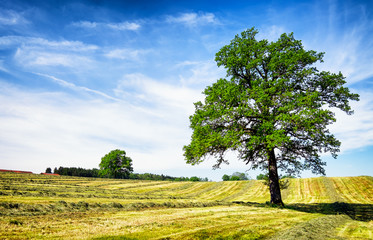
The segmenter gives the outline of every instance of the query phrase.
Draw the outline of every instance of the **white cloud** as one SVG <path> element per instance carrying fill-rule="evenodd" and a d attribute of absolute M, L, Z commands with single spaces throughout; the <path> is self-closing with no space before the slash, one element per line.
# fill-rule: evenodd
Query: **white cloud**
<path fill-rule="evenodd" d="M 81 86 L 78 86 L 70 82 L 51 76 L 46 74 L 36 73 L 35 74 L 51 79 L 55 82 L 61 86 L 77 91 L 84 92 L 92 93 L 98 95 L 107 99 L 112 100 L 118 101 L 120 99 L 114 98 L 102 92 L 85 87 Z"/>
<path fill-rule="evenodd" d="M 188 26 L 204 25 L 209 24 L 218 24 L 219 22 L 218 20 L 213 13 L 195 13 L 191 12 L 193 13 L 183 13 L 176 17 L 174 16 L 169 16 L 166 18 L 167 22 L 172 23 L 179 23 L 184 24 Z"/>
<path fill-rule="evenodd" d="M 123 22 L 119 23 L 111 23 L 107 24 L 108 27 L 117 30 L 130 30 L 134 31 L 139 29 L 141 26 L 141 25 L 137 23 L 126 22 Z"/>
<path fill-rule="evenodd" d="M 351 90 L 360 94 L 360 101 L 356 102 L 351 102 L 351 106 L 354 111 L 354 115 L 348 115 L 341 111 L 336 111 L 337 122 L 330 126 L 331 133 L 334 133 L 338 139 L 342 142 L 341 151 L 349 151 L 364 148 L 364 147 L 373 145 L 373 123 L 372 119 L 373 113 L 373 94 L 369 92 Z"/>
<path fill-rule="evenodd" d="M 110 50 L 109 52 L 105 54 L 106 57 L 114 59 L 127 60 L 133 60 L 137 61 L 140 60 L 140 57 L 148 52 L 149 51 L 143 50 L 125 49 L 113 49 L 115 50 Z"/>
<path fill-rule="evenodd" d="M 202 88 L 206 87 L 206 86 L 211 84 L 221 78 L 225 77 L 227 71 L 222 67 L 218 68 L 215 61 L 210 60 L 208 61 L 197 61 L 193 62 L 189 61 L 185 61 L 174 66 L 177 68 L 187 69 L 189 71 L 184 71 L 183 70 L 184 74 L 179 76 L 181 83 L 187 86 L 198 86 Z"/>
<path fill-rule="evenodd" d="M 0 25 L 6 25 L 10 26 L 15 25 L 28 23 L 28 22 L 21 14 L 11 10 L 1 10 L 0 8 Z"/>
<path fill-rule="evenodd" d="M 94 51 L 98 49 L 98 46 L 89 44 L 85 44 L 79 41 L 69 41 L 65 40 L 59 41 L 52 41 L 47 39 L 41 38 L 32 37 L 14 36 L 4 36 L 0 38 L 0 46 L 7 47 L 15 46 L 20 45 L 25 48 L 33 49 L 48 49 L 68 51 L 83 52 L 90 51 Z"/>
<path fill-rule="evenodd" d="M 17 49 L 14 55 L 14 59 L 18 62 L 20 66 L 24 67 L 39 66 L 37 67 L 46 66 L 55 66 L 74 67 L 78 68 L 85 67 L 90 67 L 92 64 L 91 54 L 92 54 L 99 49 L 96 45 L 86 44 L 79 41 L 68 41 L 64 40 L 60 41 L 53 41 L 41 38 L 14 36 L 5 36 L 0 38 L 0 48 L 8 48 Z"/>
<path fill-rule="evenodd" d="M 324 63 L 318 66 L 320 70 L 330 71 L 337 73 L 341 71 L 349 83 L 353 83 L 358 82 L 373 76 L 373 66 L 372 68 L 373 56 L 371 53 L 373 50 L 373 43 L 371 39 L 371 34 L 373 30 L 373 20 L 368 18 L 366 6 L 362 5 L 354 5 L 350 6 L 346 5 L 342 13 L 336 4 L 331 3 L 329 7 L 329 17 L 328 22 L 321 22 L 316 25 L 322 26 L 310 32 L 312 35 L 308 37 L 307 41 L 302 41 L 307 49 L 313 49 L 321 52 L 325 52 Z"/>
<path fill-rule="evenodd" d="M 169 115 L 167 111 L 170 110 L 174 113 L 191 114 L 193 110 L 193 102 L 200 100 L 202 91 L 184 86 L 173 85 L 157 81 L 146 76 L 140 73 L 136 73 L 134 74 L 126 74 L 119 83 L 117 88 L 115 91 L 117 96 L 124 96 L 130 94 L 140 102 L 149 103 L 154 107 L 166 110 L 163 114 Z"/>
<path fill-rule="evenodd" d="M 43 51 L 39 51 L 35 49 L 23 48 L 18 48 L 14 57 L 17 62 L 24 67 L 41 66 L 54 66 L 75 67 L 90 66 L 92 62 L 90 58 L 77 54 L 69 53 L 49 52 Z"/>
<path fill-rule="evenodd" d="M 85 21 L 81 21 L 79 22 L 75 22 L 71 24 L 76 27 L 89 28 L 93 28 L 97 27 L 98 24 L 95 22 Z"/>
<path fill-rule="evenodd" d="M 8 70 L 4 65 L 4 60 L 0 60 L 0 71 L 6 72 L 10 72 Z"/>
<path fill-rule="evenodd" d="M 325 53 L 324 63 L 320 65 L 319 69 L 337 73 L 340 71 L 346 76 L 349 83 L 357 82 L 373 76 L 373 70 L 372 66 L 373 58 L 369 53 L 373 50 L 373 45 L 365 42 L 368 39 L 364 39 L 364 31 L 357 30 L 346 33 L 341 36 L 335 35 L 331 36 L 332 40 L 328 40 L 321 45 L 322 46 L 320 51 L 324 51 Z"/>
<path fill-rule="evenodd" d="M 95 22 L 85 21 L 78 21 L 80 22 L 76 22 L 72 23 L 72 26 L 83 28 L 91 29 L 99 27 L 109 28 L 111 29 L 123 31 L 126 30 L 134 31 L 138 30 L 141 26 L 139 23 L 124 21 L 126 22 L 112 23 Z"/>
<path fill-rule="evenodd" d="M 259 30 L 258 37 L 258 39 L 267 39 L 269 42 L 274 41 L 274 42 L 277 41 L 280 36 L 284 33 L 288 33 L 284 27 L 282 26 L 273 25 Z"/>

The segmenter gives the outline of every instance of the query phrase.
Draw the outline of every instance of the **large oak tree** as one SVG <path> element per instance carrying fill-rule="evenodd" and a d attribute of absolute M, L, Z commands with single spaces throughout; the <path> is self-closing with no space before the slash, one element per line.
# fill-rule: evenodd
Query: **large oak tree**
<path fill-rule="evenodd" d="M 190 117 L 191 127 L 193 132 L 190 144 L 184 147 L 184 155 L 188 164 L 197 164 L 205 160 L 207 156 L 215 156 L 217 161 L 214 167 L 218 168 L 223 163 L 228 163 L 225 154 L 229 149 L 239 152 L 238 157 L 252 168 L 260 168 L 269 172 L 270 203 L 283 205 L 279 184 L 278 169 L 284 170 L 288 174 L 296 174 L 308 169 L 317 174 L 325 174 L 324 168 L 325 164 L 320 157 L 321 152 L 330 152 L 335 159 L 341 143 L 328 131 L 328 125 L 336 121 L 334 114 L 331 110 L 337 108 L 349 114 L 353 113 L 349 104 L 349 100 L 359 100 L 359 95 L 351 93 L 348 88 L 343 86 L 346 82 L 344 75 L 323 71 L 319 71 L 314 64 L 322 61 L 324 54 L 311 50 L 305 50 L 300 40 L 295 40 L 293 34 L 284 34 L 275 42 L 255 39 L 258 31 L 253 28 L 239 34 L 218 52 L 215 59 L 218 66 L 223 66 L 227 71 L 227 79 L 220 79 L 215 83 L 204 90 L 205 101 L 195 103 L 195 113 Z"/>

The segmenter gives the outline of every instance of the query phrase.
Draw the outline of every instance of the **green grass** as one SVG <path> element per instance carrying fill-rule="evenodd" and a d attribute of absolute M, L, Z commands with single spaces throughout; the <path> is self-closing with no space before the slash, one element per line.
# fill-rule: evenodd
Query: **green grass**
<path fill-rule="evenodd" d="M 264 202 L 269 201 L 269 193 L 267 188 L 261 181 L 215 182 L 179 182 L 103 179 L 26 174 L 0 173 L 0 239 L 267 239 L 372 239 L 373 225 L 373 178 L 368 176 L 359 177 L 290 179 L 288 189 L 282 191 L 286 208 L 271 208 Z"/>

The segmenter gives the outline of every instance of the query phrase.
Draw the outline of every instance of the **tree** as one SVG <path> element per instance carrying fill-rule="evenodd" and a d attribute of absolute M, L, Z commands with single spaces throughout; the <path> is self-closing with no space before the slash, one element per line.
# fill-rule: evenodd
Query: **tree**
<path fill-rule="evenodd" d="M 238 178 L 238 180 L 249 180 L 248 176 L 247 175 L 247 174 L 239 172 L 235 172 L 233 173 L 231 178 L 235 176 L 239 177 Z"/>
<path fill-rule="evenodd" d="M 240 177 L 238 176 L 234 176 L 233 174 L 230 178 L 230 181 L 239 181 L 240 179 Z"/>
<path fill-rule="evenodd" d="M 222 180 L 225 181 L 229 181 L 230 180 L 230 176 L 226 174 L 222 176 Z"/>
<path fill-rule="evenodd" d="M 99 164 L 100 170 L 99 169 L 99 174 L 104 177 L 117 178 L 127 178 L 129 177 L 131 172 L 133 172 L 132 163 L 132 159 L 126 156 L 126 152 L 122 150 L 116 149 L 118 150 L 113 150 L 101 158 L 101 163 Z"/>
<path fill-rule="evenodd" d="M 190 179 L 190 181 L 196 182 L 197 181 L 201 181 L 201 179 L 200 178 L 196 176 L 192 176 Z"/>
<path fill-rule="evenodd" d="M 52 173 L 52 171 L 50 167 L 48 167 L 45 172 L 46 173 Z"/>
<path fill-rule="evenodd" d="M 259 180 L 267 180 L 268 178 L 268 174 L 264 174 L 260 173 L 262 174 L 257 175 L 256 179 Z"/>
<path fill-rule="evenodd" d="M 219 168 L 222 163 L 229 163 L 224 154 L 229 150 L 238 151 L 238 157 L 253 169 L 259 168 L 268 171 L 271 203 L 283 205 L 279 184 L 278 169 L 282 170 L 291 175 L 298 174 L 303 170 L 309 169 L 316 174 L 325 174 L 324 165 L 327 164 L 320 159 L 321 152 L 330 152 L 335 159 L 341 143 L 329 131 L 327 126 L 336 121 L 332 108 L 340 109 L 349 115 L 353 113 L 349 104 L 349 100 L 359 100 L 359 95 L 351 93 L 348 88 L 343 86 L 346 82 L 341 72 L 337 74 L 318 70 L 314 63 L 323 62 L 324 53 L 318 53 L 312 50 L 306 51 L 300 40 L 295 40 L 293 34 L 282 34 L 278 40 L 274 42 L 256 39 L 257 29 L 251 28 L 238 35 L 227 45 L 221 48 L 215 58 L 217 65 L 226 68 L 229 79 L 222 78 L 204 90 L 205 100 L 195 103 L 195 112 L 190 118 L 190 126 L 193 131 L 190 144 L 184 147 L 184 154 L 187 163 L 194 165 L 204 161 L 207 156 L 213 156 L 218 160 L 213 168 Z"/>

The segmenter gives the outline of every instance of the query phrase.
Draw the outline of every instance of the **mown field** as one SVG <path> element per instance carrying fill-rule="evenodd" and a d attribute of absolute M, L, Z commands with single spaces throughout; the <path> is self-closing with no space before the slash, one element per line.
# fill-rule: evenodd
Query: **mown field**
<path fill-rule="evenodd" d="M 373 177 L 365 176 L 357 177 L 290 179 L 289 187 L 282 191 L 285 208 L 272 207 L 265 203 L 270 199 L 267 187 L 260 181 L 196 182 L 144 181 L 87 178 L 60 176 L 47 176 L 30 174 L 0 173 L 0 239 L 373 239 Z"/>

